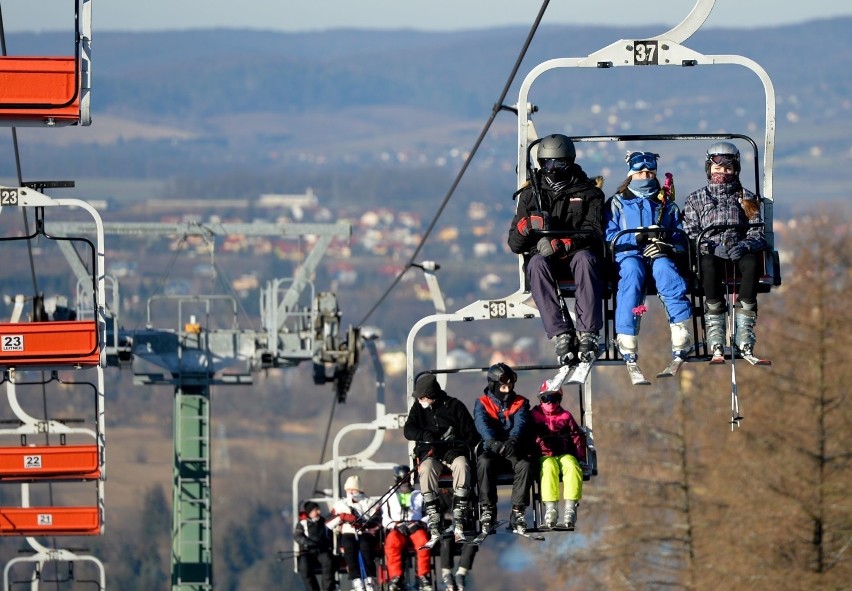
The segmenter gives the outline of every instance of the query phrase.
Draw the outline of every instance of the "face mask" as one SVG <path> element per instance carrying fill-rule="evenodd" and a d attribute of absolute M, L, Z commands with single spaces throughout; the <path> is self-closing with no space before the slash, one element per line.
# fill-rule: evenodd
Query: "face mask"
<path fill-rule="evenodd" d="M 554 402 L 546 403 L 541 403 L 541 407 L 546 414 L 552 414 L 557 411 L 559 407 L 559 403 Z"/>
<path fill-rule="evenodd" d="M 495 397 L 502 402 L 505 402 L 508 398 L 512 392 L 512 390 L 505 392 L 501 391 L 498 387 L 494 393 Z"/>
<path fill-rule="evenodd" d="M 632 192 L 638 196 L 642 196 L 647 197 L 659 190 L 659 184 L 656 178 L 649 178 L 647 179 L 635 179 L 631 180 L 629 187 Z"/>
<path fill-rule="evenodd" d="M 427 409 L 431 407 L 433 402 L 433 401 L 423 398 L 425 399 L 419 399 L 418 402 L 423 409 Z"/>
<path fill-rule="evenodd" d="M 315 522 L 319 520 L 319 516 L 314 516 L 309 518 L 311 522 Z"/>
<path fill-rule="evenodd" d="M 347 493 L 347 500 L 351 502 L 357 501 L 357 497 L 361 494 L 357 492 L 353 492 L 355 493 Z"/>
<path fill-rule="evenodd" d="M 717 172 L 711 173 L 710 180 L 710 184 L 727 184 L 734 183 L 738 176 L 734 173 L 730 173 Z"/>

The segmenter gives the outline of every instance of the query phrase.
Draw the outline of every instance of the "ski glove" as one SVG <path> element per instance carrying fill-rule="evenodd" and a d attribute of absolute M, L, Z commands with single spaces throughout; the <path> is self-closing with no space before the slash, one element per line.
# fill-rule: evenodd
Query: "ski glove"
<path fill-rule="evenodd" d="M 354 514 L 350 513 L 342 513 L 338 515 L 338 516 L 342 522 L 349 523 L 353 523 L 358 520 L 357 519 L 357 518 Z"/>
<path fill-rule="evenodd" d="M 539 215 L 531 215 L 520 219 L 516 225 L 516 229 L 521 236 L 528 236 L 531 231 L 538 230 L 545 230 L 545 221 L 543 217 Z"/>
<path fill-rule="evenodd" d="M 507 458 L 515 455 L 516 447 L 517 443 L 517 439 L 511 436 L 503 445 L 501 455 Z"/>
<path fill-rule="evenodd" d="M 744 247 L 742 243 L 738 243 L 730 248 L 727 253 L 729 259 L 735 262 L 742 258 L 748 251 L 748 249 Z"/>
<path fill-rule="evenodd" d="M 729 250 L 724 244 L 720 243 L 714 249 L 713 254 L 719 258 L 728 259 L 729 257 L 728 252 Z"/>
<path fill-rule="evenodd" d="M 454 430 L 453 426 L 449 426 L 445 431 L 445 432 L 441 434 L 440 439 L 443 441 L 450 441 L 456 439 Z"/>
<path fill-rule="evenodd" d="M 656 238 L 652 238 L 647 246 L 643 249 L 643 256 L 652 259 L 673 255 L 673 249 L 669 244 L 662 242 Z"/>
<path fill-rule="evenodd" d="M 502 455 L 502 451 L 504 446 L 503 442 L 495 440 L 492 440 L 487 446 L 489 450 L 498 455 Z"/>
<path fill-rule="evenodd" d="M 542 237 L 537 244 L 537 249 L 538 253 L 545 257 L 551 257 L 555 255 L 559 258 L 565 255 L 565 244 L 559 239 L 551 239 L 547 237 Z"/>
<path fill-rule="evenodd" d="M 409 522 L 400 522 L 396 527 L 397 531 L 404 536 L 409 537 L 416 530 L 417 526 L 415 523 Z"/>
<path fill-rule="evenodd" d="M 421 441 L 428 443 L 434 443 L 437 439 L 437 435 L 433 431 L 429 430 L 424 430 Z"/>

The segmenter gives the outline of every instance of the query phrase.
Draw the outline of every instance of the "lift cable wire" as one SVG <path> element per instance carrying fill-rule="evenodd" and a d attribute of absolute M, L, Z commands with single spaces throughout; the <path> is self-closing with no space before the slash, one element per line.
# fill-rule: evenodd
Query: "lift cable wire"
<path fill-rule="evenodd" d="M 424 245 L 434 228 L 443 211 L 451 198 L 498 114 L 501 110 L 506 97 L 529 47 L 545 13 L 550 0 L 544 0 L 540 9 L 497 102 L 494 105 L 490 116 L 447 193 L 411 257 L 403 269 L 396 277 L 374 305 L 363 318 L 358 325 L 363 325 L 383 302 L 400 281 L 405 273 L 412 267 Z M 517 108 L 526 108 L 522 104 Z"/>
<path fill-rule="evenodd" d="M 510 88 L 516 77 L 525 56 L 542 20 L 550 0 L 544 0 L 509 76 L 491 113 L 466 159 L 423 236 L 403 270 L 399 273 L 374 305 L 361 320 L 359 326 L 364 324 L 389 295 L 405 274 L 413 265 L 446 206 L 451 198 L 498 114 L 501 110 Z M 324 441 L 319 461 L 321 465 L 324 458 L 337 400 L 333 399 Z M 319 475 L 317 475 L 314 489 L 318 486 Z M 518 108 L 526 108 L 519 105 Z"/>
<path fill-rule="evenodd" d="M 331 428 L 336 408 L 338 404 L 336 396 L 333 396 L 331 405 L 323 443 L 320 455 L 320 463 L 321 465 L 326 452 L 331 430 Z M 317 493 L 318 489 L 320 476 L 320 472 L 318 470 L 314 483 L 312 495 Z"/>

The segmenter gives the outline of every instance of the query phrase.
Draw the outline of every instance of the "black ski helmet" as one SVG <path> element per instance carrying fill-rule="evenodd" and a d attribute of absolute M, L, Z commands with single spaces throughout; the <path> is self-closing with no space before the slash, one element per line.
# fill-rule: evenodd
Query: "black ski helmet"
<path fill-rule="evenodd" d="M 733 143 L 721 141 L 715 143 L 708 148 L 705 161 L 705 174 L 709 180 L 711 173 L 710 174 L 711 165 L 715 159 L 721 160 L 717 164 L 724 162 L 731 162 L 735 173 L 738 177 L 741 169 L 740 158 L 740 153 L 737 147 Z"/>
<path fill-rule="evenodd" d="M 396 482 L 404 481 L 408 480 L 410 474 L 410 470 L 409 466 L 405 465 L 397 465 L 393 470 L 394 477 Z"/>
<path fill-rule="evenodd" d="M 567 159 L 570 163 L 574 163 L 576 156 L 576 152 L 574 144 L 567 136 L 560 134 L 551 134 L 540 141 L 538 145 L 537 158 L 540 162 L 545 159 Z"/>
<path fill-rule="evenodd" d="M 502 383 L 510 386 L 511 391 L 517 380 L 517 374 L 511 367 L 504 363 L 500 362 L 491 366 L 487 372 L 488 388 L 491 393 L 496 395 L 500 392 L 499 387 Z"/>

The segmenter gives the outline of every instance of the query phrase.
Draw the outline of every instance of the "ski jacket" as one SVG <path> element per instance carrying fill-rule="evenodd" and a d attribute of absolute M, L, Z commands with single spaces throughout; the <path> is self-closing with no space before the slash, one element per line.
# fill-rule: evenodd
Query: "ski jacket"
<path fill-rule="evenodd" d="M 535 432 L 535 441 L 540 451 L 542 456 L 558 456 L 569 454 L 575 457 L 579 462 L 586 462 L 587 452 L 585 435 L 569 411 L 560 406 L 556 412 L 551 414 L 546 413 L 541 406 L 537 405 L 532 409 L 531 414 Z"/>
<path fill-rule="evenodd" d="M 430 456 L 446 463 L 450 463 L 460 455 L 466 455 L 474 450 L 480 439 L 469 410 L 461 401 L 451 396 L 440 395 L 429 408 L 423 409 L 416 400 L 410 410 L 403 431 L 405 438 L 411 441 L 415 441 L 414 454 L 421 461 Z"/>
<path fill-rule="evenodd" d="M 531 435 L 530 408 L 528 399 L 513 392 L 504 403 L 494 396 L 486 389 L 483 396 L 476 400 L 474 407 L 474 420 L 478 433 L 488 446 L 493 441 L 505 441 L 510 438 L 514 438 L 525 450 Z"/>
<path fill-rule="evenodd" d="M 608 200 L 604 209 L 604 227 L 605 239 L 608 244 L 623 230 L 645 228 L 654 225 L 664 228 L 677 229 L 682 231 L 664 234 L 659 237 L 662 241 L 672 245 L 676 252 L 686 252 L 686 235 L 683 231 L 681 211 L 673 201 L 666 202 L 665 207 L 658 199 L 650 199 L 635 195 L 628 187 L 623 193 L 614 195 Z M 620 235 L 614 247 L 615 260 L 619 261 L 629 256 L 641 256 L 645 244 L 639 245 L 633 232 Z"/>
<path fill-rule="evenodd" d="M 683 212 L 683 228 L 692 240 L 697 240 L 702 231 L 710 226 L 726 224 L 746 224 L 761 221 L 748 219 L 742 207 L 742 201 L 758 199 L 755 194 L 743 188 L 738 182 L 721 184 L 710 184 L 691 193 L 686 200 Z M 766 249 L 765 233 L 763 228 L 736 228 L 712 231 L 704 235 L 704 239 L 698 247 L 700 254 L 712 253 L 717 245 L 723 244 L 727 249 L 739 244 L 749 252 L 758 252 Z"/>
<path fill-rule="evenodd" d="M 572 237 L 575 249 L 594 248 L 602 232 L 601 220 L 604 201 L 604 193 L 591 182 L 579 165 L 573 164 L 570 171 L 574 179 L 572 184 L 558 192 L 554 191 L 539 176 L 541 203 L 539 203 L 532 186 L 528 185 L 519 192 L 517 209 L 508 234 L 508 244 L 513 253 L 520 254 L 534 252 L 540 237 L 534 231 L 525 236 L 521 235 L 517 228 L 519 220 L 534 214 L 543 214 L 548 221 L 545 229 L 554 231 L 587 230 L 594 233 L 595 239 L 587 235 Z"/>
<path fill-rule="evenodd" d="M 382 506 L 382 525 L 386 528 L 393 528 L 401 522 L 418 521 L 425 521 L 423 510 L 423 498 L 420 490 L 416 489 L 409 493 L 396 492 L 388 498 Z"/>
<path fill-rule="evenodd" d="M 379 507 L 372 507 L 375 500 L 361 492 L 352 499 L 345 497 L 335 502 L 331 512 L 333 516 L 339 516 L 348 514 L 353 515 L 357 519 L 366 516 L 357 523 L 357 527 L 349 521 L 341 521 L 340 526 L 340 534 L 351 534 L 362 533 L 366 530 L 369 533 L 375 530 L 381 517 Z"/>
<path fill-rule="evenodd" d="M 316 521 L 312 521 L 302 512 L 294 530 L 294 539 L 299 546 L 300 554 L 326 552 L 332 550 L 332 541 L 330 532 L 326 526 L 326 520 L 321 515 Z"/>

